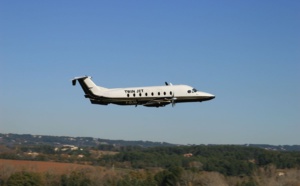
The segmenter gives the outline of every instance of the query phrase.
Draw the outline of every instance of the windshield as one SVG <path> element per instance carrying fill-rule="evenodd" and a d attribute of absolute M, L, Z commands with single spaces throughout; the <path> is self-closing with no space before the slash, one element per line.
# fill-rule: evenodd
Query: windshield
<path fill-rule="evenodd" d="M 198 89 L 193 88 L 192 91 L 193 93 L 198 91 L 196 90 Z"/>

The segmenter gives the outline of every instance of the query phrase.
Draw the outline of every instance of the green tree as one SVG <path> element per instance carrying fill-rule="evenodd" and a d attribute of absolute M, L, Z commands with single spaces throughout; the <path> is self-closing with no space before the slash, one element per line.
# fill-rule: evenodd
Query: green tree
<path fill-rule="evenodd" d="M 179 167 L 173 166 L 175 167 L 171 167 L 167 170 L 162 171 L 158 173 L 155 175 L 155 179 L 159 186 L 172 186 L 177 185 L 181 177 L 183 170 L 181 167 Z"/>
<path fill-rule="evenodd" d="M 9 178 L 7 182 L 7 186 L 38 186 L 43 185 L 42 182 L 41 176 L 37 173 L 27 172 L 17 172 L 13 174 L 9 177 Z"/>
<path fill-rule="evenodd" d="M 87 186 L 91 185 L 91 181 L 89 177 L 87 176 L 85 172 L 81 171 L 72 171 L 69 176 L 63 175 L 62 174 L 61 181 L 61 185 L 64 186 Z"/>

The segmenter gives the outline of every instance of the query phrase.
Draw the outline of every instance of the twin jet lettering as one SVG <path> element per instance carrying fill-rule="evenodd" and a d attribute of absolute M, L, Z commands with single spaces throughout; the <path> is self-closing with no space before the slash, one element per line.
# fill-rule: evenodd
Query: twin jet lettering
<path fill-rule="evenodd" d="M 116 88 L 110 89 L 98 86 L 92 81 L 90 76 L 84 76 L 82 77 L 77 77 L 72 80 L 73 87 L 74 85 L 75 87 L 77 80 L 82 88 L 85 94 L 85 98 L 90 99 L 91 103 L 94 104 L 106 105 L 110 104 L 123 105 L 133 105 L 137 106 L 140 105 L 148 107 L 162 107 L 171 104 L 173 107 L 176 103 L 193 102 L 198 102 L 207 101 L 215 98 L 215 96 L 209 93 L 202 92 L 190 86 L 186 85 L 173 85 L 166 82 L 164 86 L 135 87 L 131 88 Z"/>
<path fill-rule="evenodd" d="M 143 91 L 143 89 L 138 89 L 136 90 L 124 90 L 126 94 L 127 93 L 142 93 Z"/>

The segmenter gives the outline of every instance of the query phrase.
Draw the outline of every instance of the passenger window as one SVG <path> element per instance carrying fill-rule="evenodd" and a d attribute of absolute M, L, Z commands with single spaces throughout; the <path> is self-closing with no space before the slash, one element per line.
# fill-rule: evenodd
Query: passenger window
<path fill-rule="evenodd" d="M 189 93 L 191 93 L 191 90 L 186 91 Z"/>
<path fill-rule="evenodd" d="M 132 95 L 135 97 L 135 94 Z"/>
<path fill-rule="evenodd" d="M 127 98 L 128 97 L 131 95 L 127 94 Z"/>
<path fill-rule="evenodd" d="M 140 92 L 139 96 L 141 97 L 142 95 Z"/>
<path fill-rule="evenodd" d="M 146 94 L 145 92 L 145 96 L 148 96 L 147 92 Z"/>
<path fill-rule="evenodd" d="M 152 91 L 151 95 L 153 96 L 154 94 Z"/>
<path fill-rule="evenodd" d="M 160 92 L 158 92 L 158 95 L 160 95 Z"/>
<path fill-rule="evenodd" d="M 172 95 L 172 91 L 170 91 L 170 95 Z"/>
<path fill-rule="evenodd" d="M 164 95 L 166 95 L 166 92 L 164 92 Z"/>

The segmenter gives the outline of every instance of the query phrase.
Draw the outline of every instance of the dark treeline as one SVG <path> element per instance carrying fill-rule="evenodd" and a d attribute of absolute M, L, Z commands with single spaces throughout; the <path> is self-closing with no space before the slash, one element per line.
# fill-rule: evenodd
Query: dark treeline
<path fill-rule="evenodd" d="M 48 136 L 42 135 L 20 134 L 6 134 L 0 133 L 0 145 L 7 145 L 11 146 L 18 145 L 44 145 L 59 146 L 65 144 L 80 146 L 85 146 L 94 147 L 100 145 L 104 148 L 106 144 L 115 147 L 133 146 L 148 147 L 159 147 L 174 146 L 178 145 L 164 142 L 140 141 L 142 140 L 137 141 L 115 140 L 87 137 L 81 137 L 59 136 Z M 279 145 L 257 144 L 244 144 L 239 146 L 245 146 L 258 147 L 264 149 L 280 151 L 300 151 L 300 145 Z M 213 145 L 207 145 L 210 146 L 215 146 Z"/>
<path fill-rule="evenodd" d="M 188 146 L 166 147 L 162 147 L 146 148 L 146 149 L 135 147 L 121 149 L 120 153 L 113 156 L 105 156 L 97 161 L 100 165 L 112 165 L 127 168 L 131 168 L 142 169 L 152 167 L 168 168 L 173 166 L 196 171 L 215 171 L 227 176 L 250 176 L 256 168 L 272 164 L 281 169 L 292 168 L 300 168 L 300 152 L 288 152 L 270 151 L 253 147 L 231 146 L 227 145 L 209 146 L 202 146 Z"/>

